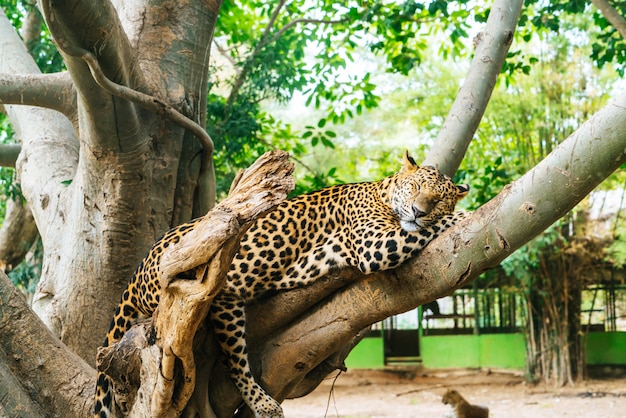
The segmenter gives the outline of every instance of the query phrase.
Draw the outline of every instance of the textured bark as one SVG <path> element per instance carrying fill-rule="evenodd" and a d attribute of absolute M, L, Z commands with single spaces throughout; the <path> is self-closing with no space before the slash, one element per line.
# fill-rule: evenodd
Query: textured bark
<path fill-rule="evenodd" d="M 18 265 L 24 258 L 34 243 L 38 236 L 38 232 L 30 209 L 26 203 L 20 200 L 8 199 L 6 203 L 6 212 L 4 221 L 0 230 L 0 268 L 6 272 L 10 271 Z"/>
<path fill-rule="evenodd" d="M 16 290 L 4 273 L 0 272 L 0 395 L 2 405 L 9 410 L 8 416 L 66 418 L 78 418 L 88 416 L 91 408 L 95 375 L 95 371 L 57 339 L 45 326 L 28 306 L 22 294 Z"/>
<path fill-rule="evenodd" d="M 0 94 L 12 124 L 21 140 L 22 152 L 16 168 L 42 238 L 44 251 L 43 272 L 34 300 L 34 308 L 48 326 L 68 345 L 91 363 L 108 327 L 113 309 L 135 266 L 158 236 L 171 227 L 189 219 L 193 213 L 206 213 L 208 197 L 214 193 L 210 179 L 200 179 L 197 139 L 168 118 L 172 108 L 194 120 L 205 121 L 208 52 L 220 3 L 195 0 L 180 9 L 156 0 L 131 3 L 41 2 L 48 25 L 64 58 L 68 71 L 65 75 L 41 75 L 6 17 L 0 13 L 0 49 L 4 58 L 0 61 Z M 144 110 L 134 102 L 113 95 L 97 83 L 82 58 L 84 50 L 91 54 L 105 79 L 151 97 L 161 107 L 158 113 Z M 200 196 L 194 208 L 191 196 Z M 201 57 L 193 60 L 180 60 L 187 56 Z M 43 106 L 48 109 L 26 106 L 21 104 Z"/>
<path fill-rule="evenodd" d="M 176 244 L 165 249 L 158 267 L 161 292 L 159 305 L 153 317 L 153 326 L 159 351 L 146 345 L 147 339 L 138 339 L 139 348 L 147 352 L 140 355 L 147 363 L 141 374 L 146 382 L 139 390 L 142 396 L 132 397 L 140 401 L 131 408 L 130 416 L 176 417 L 180 415 L 194 391 L 196 380 L 196 367 L 193 349 L 193 342 L 197 332 L 203 324 L 214 297 L 221 289 L 232 260 L 238 249 L 239 240 L 250 221 L 282 201 L 295 185 L 292 176 L 293 164 L 288 161 L 288 154 L 281 151 L 272 151 L 263 155 L 237 179 L 228 197 L 202 218 L 193 230 L 187 234 Z M 136 365 L 137 361 L 129 361 L 127 357 L 138 350 L 119 349 L 114 345 L 106 349 L 106 353 L 116 353 L 120 358 L 107 355 L 106 366 L 118 370 L 128 370 L 130 367 L 119 367 L 116 363 Z M 119 391 L 124 395 L 137 391 L 137 387 L 129 389 L 127 373 L 110 373 L 123 380 Z M 208 392 L 204 390 L 204 404 L 208 407 Z M 122 347 L 130 346 L 126 338 L 119 343 Z M 154 366 L 154 360 L 158 361 L 159 367 Z M 201 377 L 206 382 L 207 374 Z M 132 401 L 125 399 L 127 405 Z"/>
<path fill-rule="evenodd" d="M 448 175 L 453 176 L 456 172 L 472 139 L 487 106 L 511 44 L 523 4 L 523 0 L 495 0 L 490 13 L 484 30 L 477 35 L 474 41 L 475 49 L 474 57 L 462 86 L 434 143 L 430 149 L 423 164 L 435 166 Z"/>

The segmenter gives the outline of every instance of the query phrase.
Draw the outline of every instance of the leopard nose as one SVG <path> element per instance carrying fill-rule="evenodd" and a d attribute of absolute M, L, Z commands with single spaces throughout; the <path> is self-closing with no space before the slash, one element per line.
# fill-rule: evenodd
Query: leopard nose
<path fill-rule="evenodd" d="M 415 205 L 412 206 L 412 207 L 415 218 L 420 218 L 425 216 L 426 214 L 426 212 L 421 210 Z"/>

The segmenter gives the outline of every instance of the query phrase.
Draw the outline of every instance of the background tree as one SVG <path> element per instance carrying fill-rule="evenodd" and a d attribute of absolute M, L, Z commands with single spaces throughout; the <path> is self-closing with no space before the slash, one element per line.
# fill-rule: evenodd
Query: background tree
<path fill-rule="evenodd" d="M 431 28 L 423 23 L 431 20 L 453 41 L 441 50 L 446 55 L 461 47 L 470 14 L 482 23 L 487 16 L 482 9 L 468 9 L 465 2 L 436 1 L 427 3 L 409 2 L 391 6 L 374 2 L 366 7 L 322 5 L 323 19 L 298 17 L 309 3 L 245 4 L 238 7 L 226 3 L 218 15 L 219 3 L 193 3 L 184 9 L 148 2 L 117 10 L 112 4 L 93 6 L 74 1 L 60 6 L 44 2 L 40 4 L 69 72 L 58 75 L 19 75 L 38 72 L 6 19 L 1 19 L 2 67 L 4 82 L 0 95 L 22 146 L 18 169 L 23 189 L 41 233 L 44 252 L 42 279 L 34 305 L 48 326 L 74 351 L 90 362 L 129 273 L 157 235 L 170 226 L 204 212 L 211 204 L 210 143 L 189 120 L 208 122 L 222 160 L 233 167 L 247 162 L 234 160 L 252 149 L 251 159 L 262 151 L 257 144 L 270 142 L 275 131 L 287 149 L 302 150 L 285 125 L 267 123 L 265 132 L 256 124 L 264 118 L 258 104 L 264 97 L 288 98 L 295 90 L 310 86 L 309 102 L 329 112 L 303 134 L 305 140 L 330 146 L 334 137 L 327 124 L 340 122 L 377 102 L 367 74 L 349 83 L 329 83 L 355 46 L 354 33 L 367 34 L 364 44 L 372 50 L 383 52 L 393 70 L 404 73 L 419 63 L 424 42 L 420 35 Z M 342 360 L 356 333 L 368 324 L 441 296 L 497 263 L 568 210 L 580 198 L 624 161 L 624 115 L 614 106 L 605 109 L 544 164 L 502 194 L 457 235 L 448 235 L 403 270 L 370 278 L 332 293 L 360 276 L 351 270 L 306 292 L 290 292 L 251 309 L 278 310 L 270 322 L 259 317 L 252 333 L 253 361 L 263 365 L 263 381 L 278 398 L 305 393 Z M 207 95 L 209 51 L 215 25 L 230 37 L 225 48 L 218 38 L 216 45 L 239 64 L 224 99 Z M 282 88 L 270 78 L 293 74 L 282 60 L 287 51 L 303 59 L 304 42 L 295 38 L 296 32 L 313 39 L 319 32 L 319 64 L 309 69 L 312 82 L 296 76 Z M 219 416 L 227 416 L 239 405 L 239 398 L 218 362 L 214 364 L 210 386 Z M 510 28 L 484 34 L 477 39 L 477 59 L 488 57 L 483 49 L 494 45 L 501 55 L 514 35 Z M 437 277 L 437 255 L 439 251 L 457 255 L 447 277 Z M 517 11 L 511 2 L 497 2 L 493 10 L 515 26 Z M 69 412 L 61 398 L 48 403 L 43 391 L 27 395 L 51 410 Z M 83 416 L 90 399 L 89 383 L 67 393 L 72 396 L 84 389 L 84 405 L 68 408 Z M 273 350 L 273 343 L 295 337 L 299 343 L 283 350 Z M 89 382 L 90 368 L 81 363 L 74 371 L 81 374 L 80 382 Z M 3 344 L 13 346 L 18 329 L 3 334 Z M 4 356 L 2 361 L 12 373 L 21 366 Z M 540 200 L 543 195 L 559 196 L 547 209 Z M 538 173 L 552 181 L 538 184 L 528 180 Z M 437 141 L 442 148 L 455 146 L 448 136 Z M 348 318 L 337 314 L 349 306 L 358 308 Z M 12 105 L 8 103 L 39 105 L 58 112 Z M 565 183 L 559 172 L 569 172 L 575 183 Z M 466 124 L 463 150 L 473 128 Z M 575 148 L 577 160 L 562 164 Z M 501 64 L 497 64 L 488 81 L 493 83 Z M 371 295 L 389 294 L 388 304 Z M 42 338 L 38 351 L 54 342 Z M 430 258 L 427 270 L 414 268 Z M 314 323 L 321 333 L 309 333 Z M 248 27 L 241 22 L 262 22 Z M 119 84 L 111 86 L 103 76 Z M 242 127 L 242 135 L 232 133 Z"/>

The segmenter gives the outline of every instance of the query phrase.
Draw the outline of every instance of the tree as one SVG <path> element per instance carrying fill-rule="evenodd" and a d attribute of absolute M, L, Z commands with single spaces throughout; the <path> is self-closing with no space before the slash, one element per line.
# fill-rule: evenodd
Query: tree
<path fill-rule="evenodd" d="M 60 5 L 44 1 L 40 6 L 69 72 L 57 76 L 40 75 L 6 18 L 0 16 L 0 50 L 9 58 L 0 63 L 3 81 L 0 95 L 22 145 L 18 168 L 25 197 L 29 201 L 42 238 L 45 255 L 40 291 L 34 306 L 48 327 L 70 348 L 66 349 L 36 321 L 5 281 L 0 282 L 2 299 L 0 364 L 4 374 L 20 382 L 20 392 L 11 392 L 0 386 L 15 406 L 23 394 L 42 414 L 85 416 L 90 408 L 94 373 L 88 364 L 76 359 L 75 352 L 91 365 L 110 313 L 134 265 L 160 232 L 196 214 L 202 214 L 212 205 L 211 142 L 194 121 L 206 121 L 208 51 L 218 19 L 219 2 L 193 2 L 182 8 L 156 2 L 119 6 L 109 3 L 93 5 L 70 1 Z M 307 393 L 342 362 L 360 329 L 389 315 L 409 309 L 450 292 L 493 266 L 568 211 L 598 183 L 626 161 L 625 96 L 599 112 L 548 157 L 475 214 L 470 220 L 431 244 L 421 255 L 397 270 L 364 278 L 352 270 L 341 271 L 307 289 L 280 294 L 250 308 L 252 361 L 263 370 L 261 381 L 278 400 Z M 459 100 L 474 118 L 461 132 L 443 134 L 431 159 L 451 174 L 455 171 L 487 100 L 473 107 L 472 87 L 489 95 L 512 39 L 522 2 L 495 1 L 484 34 L 478 38 L 474 62 L 485 68 L 481 83 L 465 86 Z M 218 416 L 230 416 L 241 400 L 223 368 L 209 328 L 196 336 L 196 358 L 206 360 L 200 373 L 193 408 L 204 413 L 211 408 Z M 356 15 L 380 28 L 400 24 L 411 15 L 388 13 L 392 21 L 377 21 L 382 5 Z M 37 355 L 42 352 L 59 357 L 47 360 L 64 368 L 38 367 Z M 407 68 L 415 64 L 405 50 L 394 57 Z M 426 9 L 446 13 L 447 2 L 436 1 Z M 409 39 L 398 37 L 394 46 L 410 44 Z M 450 119 L 464 119 L 465 113 L 454 111 Z M 264 7 L 261 12 L 273 17 L 275 9 Z M 25 331 L 42 338 L 23 340 Z M 457 150 L 452 155 L 439 152 L 447 148 Z M 442 153 L 455 158 L 438 161 Z M 11 356 L 12 347 L 19 347 L 19 354 Z M 70 379 L 75 386 L 61 388 Z M 348 17 L 353 9 L 342 10 Z"/>

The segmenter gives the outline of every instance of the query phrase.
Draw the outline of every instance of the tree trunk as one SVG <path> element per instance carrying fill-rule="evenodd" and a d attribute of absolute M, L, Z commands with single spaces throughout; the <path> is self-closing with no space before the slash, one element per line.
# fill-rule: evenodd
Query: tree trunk
<path fill-rule="evenodd" d="M 19 196 L 16 198 L 9 198 L 6 202 L 6 206 L 5 219 L 0 230 L 0 268 L 7 272 L 12 270 L 19 265 L 33 245 L 39 235 L 29 206 Z"/>
<path fill-rule="evenodd" d="M 249 308 L 249 319 L 251 361 L 257 370 L 262 369 L 261 380 L 271 393 L 279 399 L 306 392 L 312 385 L 310 379 L 321 380 L 328 363 L 337 364 L 335 353 L 340 352 L 362 328 L 390 315 L 405 311 L 450 293 L 453 289 L 465 285 L 487 269 L 494 266 L 569 210 L 595 186 L 626 160 L 626 94 L 620 100 L 607 106 L 585 124 L 540 164 L 461 224 L 435 240 L 419 255 L 398 269 L 365 277 L 354 270 L 346 269 L 328 276 L 308 288 L 280 293 Z M 240 397 L 218 358 L 212 356 L 209 362 L 213 367 L 211 374 L 198 374 L 197 388 L 209 388 L 212 408 L 219 417 L 228 416 L 240 405 Z M 76 372 L 84 377 L 81 389 L 74 389 L 73 395 L 84 397 L 84 403 L 90 403 L 93 372 Z M 3 331 L 1 340 L 6 353 L 11 346 L 11 334 Z M 12 362 L 23 375 L 29 373 L 29 362 Z M 14 319 L 3 314 L 2 330 Z M 15 307 L 3 302 L 2 306 L 10 306 L 5 312 L 15 312 Z M 44 394 L 46 381 L 38 389 Z M 31 335 L 39 335 L 39 331 L 33 330 Z M 42 342 L 49 348 L 54 344 Z M 6 357 L 2 363 L 10 362 Z"/>
<path fill-rule="evenodd" d="M 79 418 L 88 416 L 92 407 L 93 388 L 96 374 L 92 368 L 64 345 L 46 327 L 28 306 L 23 296 L 11 283 L 4 273 L 0 272 L 0 394 L 1 403 L 10 413 L 6 416 L 37 417 Z"/>
<path fill-rule="evenodd" d="M 214 192 L 210 171 L 199 162 L 198 154 L 203 154 L 196 138 L 167 117 L 172 113 L 165 105 L 161 114 L 145 111 L 135 103 L 113 95 L 98 84 L 83 59 L 93 58 L 105 78 L 157 98 L 148 104 L 172 103 L 193 120 L 204 121 L 208 55 L 220 2 L 194 2 L 176 10 L 155 0 L 123 5 L 118 16 L 110 3 L 99 5 L 76 2 L 51 3 L 41 2 L 49 27 L 62 53 L 71 77 L 70 90 L 78 92 L 75 111 L 61 107 L 67 115 L 35 107 L 6 105 L 6 110 L 21 141 L 22 151 L 17 166 L 23 189 L 41 234 L 44 251 L 43 272 L 34 300 L 34 308 L 51 330 L 84 359 L 93 364 L 96 347 L 100 345 L 119 297 L 137 263 L 160 234 L 196 214 L 206 212 Z M 0 72 L 12 74 L 39 74 L 38 69 L 5 16 L 0 14 L 0 49 L 7 52 L 0 65 Z M 25 95 L 20 104 L 41 104 L 47 96 Z M 203 58 L 180 64 L 180 54 Z M 60 88 L 64 93 L 56 97 L 66 97 L 68 88 Z M 154 59 L 154 53 L 160 54 L 157 66 Z M 178 30 L 186 33 L 178 40 Z M 98 16 L 86 21 L 83 16 Z"/>

